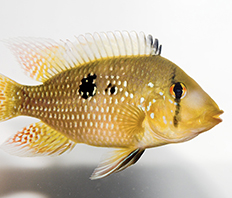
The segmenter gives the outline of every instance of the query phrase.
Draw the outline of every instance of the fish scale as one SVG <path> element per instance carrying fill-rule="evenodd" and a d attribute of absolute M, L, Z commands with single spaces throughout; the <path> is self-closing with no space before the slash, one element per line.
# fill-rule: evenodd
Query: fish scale
<path fill-rule="evenodd" d="M 140 68 L 139 60 L 134 61 L 137 66 L 137 70 L 132 71 L 128 71 L 126 62 L 115 59 L 116 65 L 120 62 L 119 69 L 114 69 L 112 72 L 107 69 L 99 74 L 98 68 L 111 67 L 114 65 L 112 60 L 108 61 L 109 63 L 105 61 L 99 62 L 99 65 L 84 66 L 81 68 L 75 68 L 57 75 L 43 84 L 36 87 L 25 86 L 21 88 L 21 92 L 18 93 L 22 99 L 22 103 L 20 109 L 22 115 L 32 116 L 40 119 L 56 130 L 64 134 L 74 141 L 97 146 L 102 146 L 123 147 L 130 146 L 136 143 L 132 134 L 123 133 L 118 126 L 116 113 L 117 111 L 117 104 L 138 104 L 139 96 L 134 98 L 136 75 Z M 83 98 L 80 93 L 80 91 L 83 79 L 88 79 L 88 75 L 92 73 L 97 76 L 96 83 L 97 87 L 96 96 L 91 96 L 88 98 Z M 107 85 L 110 83 L 112 87 L 117 87 L 117 94 L 107 90 Z M 83 91 L 92 91 L 91 87 L 86 86 Z M 87 73 L 82 73 L 84 69 Z M 83 67 L 89 67 L 88 70 Z M 140 62 L 144 62 L 142 58 Z M 130 79 L 132 83 L 128 83 Z M 125 67 L 125 70 L 120 69 Z"/>
<path fill-rule="evenodd" d="M 112 147 L 119 149 L 110 153 L 93 172 L 91 179 L 98 179 L 120 171 L 136 163 L 147 148 L 155 147 L 167 144 L 186 141 L 211 128 L 221 122 L 219 115 L 223 113 L 217 105 L 199 85 L 175 64 L 161 56 L 161 49 L 156 38 L 153 42 L 152 36 L 145 37 L 143 33 L 139 34 L 132 32 L 108 32 L 107 34 L 103 33 L 77 37 L 75 42 L 68 41 L 61 43 L 46 39 L 19 39 L 8 43 L 18 59 L 27 75 L 43 84 L 35 86 L 21 85 L 0 74 L 0 121 L 6 120 L 21 115 L 31 116 L 40 119 L 40 121 L 23 128 L 7 140 L 1 147 L 8 152 L 20 156 L 30 156 L 59 155 L 74 148 L 77 143 L 85 143 L 93 146 Z"/>

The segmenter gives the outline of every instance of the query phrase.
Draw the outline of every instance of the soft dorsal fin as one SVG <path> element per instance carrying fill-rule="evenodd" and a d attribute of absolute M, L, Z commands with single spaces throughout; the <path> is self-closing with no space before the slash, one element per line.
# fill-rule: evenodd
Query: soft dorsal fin
<path fill-rule="evenodd" d="M 21 64 L 27 75 L 36 80 L 42 82 L 63 71 L 82 65 L 82 64 L 101 59 L 112 57 L 140 55 L 160 55 L 161 51 L 161 46 L 158 45 L 158 41 L 156 38 L 153 43 L 153 37 L 148 34 L 147 38 L 143 32 L 140 33 L 123 31 L 123 32 L 116 31 L 114 32 L 87 34 L 78 36 L 74 42 L 68 40 L 64 41 L 56 42 L 50 39 L 32 38 L 24 38 L 12 39 L 11 41 L 7 41 L 9 48 L 11 48 Z"/>

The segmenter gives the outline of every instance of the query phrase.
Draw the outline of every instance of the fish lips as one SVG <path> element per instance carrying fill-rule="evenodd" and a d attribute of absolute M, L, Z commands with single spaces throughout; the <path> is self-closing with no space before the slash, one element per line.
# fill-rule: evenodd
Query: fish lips
<path fill-rule="evenodd" d="M 201 126 L 197 129 L 191 131 L 198 134 L 206 131 L 207 131 L 215 126 L 221 122 L 222 122 L 222 118 L 221 120 L 220 115 L 224 113 L 224 111 L 220 110 L 215 110 L 217 111 L 206 112 L 205 111 L 199 119 L 199 122 Z"/>
<path fill-rule="evenodd" d="M 218 110 L 218 111 L 213 113 L 211 116 L 213 120 L 217 122 L 217 124 L 221 122 L 222 122 L 222 118 L 221 120 L 220 115 L 221 115 L 225 112 L 222 110 Z"/>
<path fill-rule="evenodd" d="M 224 113 L 224 111 L 217 109 L 219 110 L 216 110 L 208 112 L 203 113 L 203 121 L 204 119 L 206 124 L 207 123 L 209 124 L 209 128 L 211 128 L 216 125 L 220 123 L 221 121 L 222 123 L 222 118 L 221 120 L 220 115 Z"/>

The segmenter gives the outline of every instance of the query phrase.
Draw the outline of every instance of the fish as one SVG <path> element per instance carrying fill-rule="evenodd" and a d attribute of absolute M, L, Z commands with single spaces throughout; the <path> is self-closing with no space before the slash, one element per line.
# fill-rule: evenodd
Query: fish
<path fill-rule="evenodd" d="M 99 179 L 120 171 L 136 163 L 140 158 L 146 149 L 173 143 L 185 142 L 212 128 L 223 120 L 219 117 L 223 112 L 216 103 L 196 82 L 174 63 L 161 56 L 162 45 L 150 35 L 146 36 L 143 32 L 139 33 L 123 31 L 115 31 L 81 35 L 76 37 L 74 41 L 66 40 L 57 42 L 51 39 L 39 38 L 18 38 L 5 41 L 6 45 L 11 49 L 27 75 L 39 83 L 38 85 L 22 85 L 1 74 L 0 79 L 0 122 L 19 116 L 27 116 L 36 118 L 40 120 L 25 127 L 5 141 L 0 148 L 11 154 L 24 157 L 41 156 L 57 156 L 73 149 L 76 144 L 80 143 L 98 147 L 106 147 L 115 149 L 107 153 L 105 157 L 91 175 L 90 180 Z"/>

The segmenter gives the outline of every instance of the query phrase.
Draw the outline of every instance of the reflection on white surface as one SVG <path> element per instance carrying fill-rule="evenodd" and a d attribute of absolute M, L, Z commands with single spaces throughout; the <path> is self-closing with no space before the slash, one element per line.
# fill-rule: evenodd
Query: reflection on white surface
<path fill-rule="evenodd" d="M 49 197 L 39 194 L 41 193 L 27 192 L 21 192 L 19 193 L 13 193 L 6 196 L 1 197 L 4 198 L 16 198 L 14 197 L 21 198 L 47 198 Z"/>
<path fill-rule="evenodd" d="M 232 16 L 232 2 L 228 0 L 218 1 L 203 0 L 189 1 L 179 0 L 175 1 L 165 0 L 161 1 L 149 0 L 145 1 L 135 0 L 121 0 L 115 1 L 105 0 L 91 1 L 93 0 L 76 1 L 52 0 L 48 1 L 11 0 L 0 3 L 0 40 L 19 36 L 48 37 L 56 40 L 68 38 L 73 41 L 73 36 L 88 32 L 94 32 L 120 30 L 128 30 L 143 31 L 147 34 L 151 34 L 158 38 L 163 45 L 162 55 L 177 64 L 200 84 L 203 88 L 217 103 L 225 113 L 221 116 L 224 121 L 211 130 L 188 142 L 151 149 L 146 151 L 137 164 L 124 171 L 101 180 L 91 181 L 89 177 L 99 161 L 102 153 L 108 150 L 78 144 L 75 149 L 69 153 L 56 158 L 49 157 L 33 158 L 23 158 L 11 156 L 0 150 L 0 198 L 33 197 L 37 198 L 72 197 L 108 197 L 139 198 L 143 197 L 168 198 L 178 198 L 182 197 L 193 198 L 232 198 L 231 184 L 232 172 L 232 125 L 231 62 L 232 30 L 231 26 Z M 27 84 L 37 84 L 29 78 L 25 76 L 13 56 L 5 46 L 0 43 L 0 72 L 20 83 Z M 27 118 L 21 117 L 0 124 L 0 144 L 21 128 L 35 121 Z"/>
<path fill-rule="evenodd" d="M 220 186 L 217 186 L 217 181 L 212 180 L 208 174 L 210 171 L 204 172 L 197 164 L 192 164 L 180 158 L 172 152 L 169 152 L 167 148 L 160 152 L 155 152 L 157 159 L 164 159 L 164 156 L 171 156 L 171 159 L 161 161 L 157 163 L 153 160 L 153 164 L 141 161 L 136 165 L 124 171 L 103 179 L 94 181 L 89 180 L 89 177 L 95 165 L 71 165 L 61 166 L 57 164 L 44 168 L 9 168 L 11 169 L 5 168 L 0 171 L 1 176 L 0 197 L 6 196 L 12 192 L 18 193 L 25 192 L 34 192 L 50 198 L 57 197 L 93 197 L 97 198 L 104 197 L 123 197 L 127 198 L 156 197 L 168 197 L 177 198 L 181 197 L 196 198 L 196 197 L 209 198 L 223 197 L 223 191 L 219 192 L 211 189 L 217 188 L 219 191 Z M 216 175 L 218 180 L 222 179 L 222 176 Z M 220 166 L 223 164 L 216 164 Z"/>

